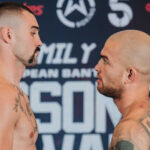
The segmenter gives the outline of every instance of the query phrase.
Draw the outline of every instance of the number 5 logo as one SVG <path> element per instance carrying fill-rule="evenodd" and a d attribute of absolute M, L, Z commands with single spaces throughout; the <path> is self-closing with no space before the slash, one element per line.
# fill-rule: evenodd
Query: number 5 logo
<path fill-rule="evenodd" d="M 109 0 L 109 6 L 113 12 L 112 12 L 108 14 L 108 18 L 111 24 L 116 27 L 124 27 L 128 25 L 132 19 L 133 17 L 133 13 L 131 7 L 129 5 L 122 2 L 118 2 L 118 0 Z M 121 11 L 123 13 L 122 17 L 120 17 L 117 15 L 117 11 Z"/>

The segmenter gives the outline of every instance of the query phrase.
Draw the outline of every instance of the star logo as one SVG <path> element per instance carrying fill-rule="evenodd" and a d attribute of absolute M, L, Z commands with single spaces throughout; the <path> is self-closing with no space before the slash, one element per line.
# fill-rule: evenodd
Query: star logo
<path fill-rule="evenodd" d="M 84 26 L 91 20 L 94 15 L 96 10 L 95 1 L 93 0 L 88 0 L 88 7 L 87 5 L 87 1 L 85 4 L 85 0 L 58 0 L 57 5 L 57 10 L 56 12 L 59 19 L 65 26 L 72 28 L 78 28 Z M 70 19 L 71 15 L 75 14 L 75 11 L 77 11 L 79 15 L 82 15 L 82 20 L 81 17 L 77 20 L 73 20 L 73 18 Z M 77 15 L 76 18 L 78 17 Z"/>
<path fill-rule="evenodd" d="M 83 0 L 79 0 L 79 4 L 73 4 L 73 0 L 69 0 L 66 8 L 64 14 L 64 16 L 67 16 L 72 13 L 76 10 L 85 16 L 87 15 L 87 10 L 85 6 L 85 4 Z"/>

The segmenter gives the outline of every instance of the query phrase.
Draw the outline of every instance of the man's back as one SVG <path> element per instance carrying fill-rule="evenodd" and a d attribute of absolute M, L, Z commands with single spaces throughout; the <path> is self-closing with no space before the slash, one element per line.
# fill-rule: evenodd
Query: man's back
<path fill-rule="evenodd" d="M 8 83 L 0 82 L 0 116 L 1 120 L 0 127 L 0 149 L 11 150 L 11 147 L 13 147 L 13 150 L 36 150 L 35 143 L 37 139 L 38 133 L 37 125 L 35 119 L 35 118 L 30 108 L 29 103 L 28 97 L 22 92 L 22 90 L 17 87 L 13 85 Z"/>
<path fill-rule="evenodd" d="M 149 102 L 150 100 L 145 100 L 147 101 L 142 101 L 133 105 L 130 109 L 129 113 L 125 116 L 123 118 L 118 124 L 115 129 L 113 135 L 111 143 L 110 148 L 109 150 L 125 150 L 122 148 L 126 148 L 128 150 L 149 150 L 150 148 L 150 102 Z"/>

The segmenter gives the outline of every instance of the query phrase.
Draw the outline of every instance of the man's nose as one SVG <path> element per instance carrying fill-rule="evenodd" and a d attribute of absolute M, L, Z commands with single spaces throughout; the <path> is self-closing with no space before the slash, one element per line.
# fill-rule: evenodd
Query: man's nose
<path fill-rule="evenodd" d="M 97 72 L 98 70 L 98 63 L 97 63 L 94 68 Z"/>
<path fill-rule="evenodd" d="M 35 44 L 40 47 L 42 46 L 42 42 L 39 35 L 38 35 L 35 40 Z"/>
<path fill-rule="evenodd" d="M 98 72 L 100 72 L 101 67 L 100 66 L 100 61 L 95 65 L 94 69 Z"/>
<path fill-rule="evenodd" d="M 43 43 L 42 42 L 40 38 L 39 37 L 38 45 L 41 47 Z"/>

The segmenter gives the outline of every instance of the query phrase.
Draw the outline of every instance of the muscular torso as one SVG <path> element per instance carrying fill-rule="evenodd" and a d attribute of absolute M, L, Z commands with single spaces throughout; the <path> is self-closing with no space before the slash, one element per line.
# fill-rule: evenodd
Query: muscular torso
<path fill-rule="evenodd" d="M 149 101 L 141 103 L 140 103 L 134 106 L 133 107 L 129 113 L 124 117 L 122 119 L 118 124 L 115 129 L 113 134 L 111 143 L 109 149 L 110 150 L 150 150 L 150 105 Z"/>
<path fill-rule="evenodd" d="M 29 105 L 29 101 L 27 96 L 22 92 L 22 90 L 16 87 L 15 87 L 17 91 L 17 97 L 16 97 L 14 105 L 12 109 L 14 111 L 17 113 L 19 113 L 19 117 L 17 122 L 16 123 L 14 130 L 13 143 L 13 150 L 36 150 L 35 143 L 37 139 L 38 134 L 38 130 L 35 118 Z"/>

